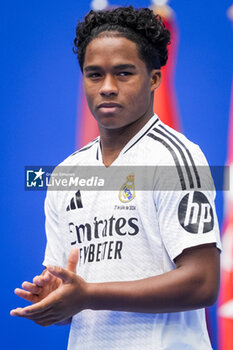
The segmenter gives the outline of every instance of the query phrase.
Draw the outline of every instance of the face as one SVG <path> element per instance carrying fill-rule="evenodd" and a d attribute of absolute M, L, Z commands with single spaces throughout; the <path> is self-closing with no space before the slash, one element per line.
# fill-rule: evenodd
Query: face
<path fill-rule="evenodd" d="M 87 45 L 83 68 L 84 82 L 84 87 L 88 104 L 91 112 L 94 116 L 98 123 L 100 128 L 115 129 L 125 127 L 139 120 L 145 120 L 145 124 L 153 114 L 153 90 L 158 87 L 160 82 L 160 70 L 155 70 L 149 73 L 144 62 L 139 58 L 138 51 L 135 43 L 123 37 L 108 37 L 102 36 L 94 39 Z"/>

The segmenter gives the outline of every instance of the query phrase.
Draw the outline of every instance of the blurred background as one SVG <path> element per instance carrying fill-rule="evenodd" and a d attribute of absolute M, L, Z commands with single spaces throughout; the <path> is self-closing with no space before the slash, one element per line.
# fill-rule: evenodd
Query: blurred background
<path fill-rule="evenodd" d="M 169 122 L 202 148 L 210 165 L 222 166 L 232 162 L 232 142 L 230 116 L 233 64 L 233 38 L 231 0 L 219 1 L 184 0 L 130 1 L 80 1 L 10 0 L 1 3 L 0 18 L 0 70 L 1 82 L 0 86 L 1 156 L 1 233 L 0 237 L 1 251 L 1 296 L 0 300 L 1 320 L 1 349 L 47 350 L 53 348 L 60 350 L 66 349 L 69 330 L 69 326 L 61 327 L 53 326 L 44 328 L 24 319 L 12 318 L 9 314 L 10 309 L 27 304 L 14 295 L 14 288 L 20 286 L 24 280 L 30 280 L 42 271 L 42 262 L 46 242 L 45 237 L 43 204 L 46 192 L 34 191 L 25 191 L 24 166 L 56 165 L 69 155 L 87 139 L 92 140 L 92 133 L 86 135 L 84 118 L 87 113 L 81 87 L 81 76 L 77 60 L 72 51 L 76 23 L 93 7 L 103 7 L 108 5 L 141 7 L 158 6 L 172 32 L 174 40 L 167 70 L 164 74 L 164 84 L 159 94 L 170 101 L 163 105 L 169 116 Z M 223 288 L 219 300 L 219 304 L 207 310 L 208 325 L 214 350 L 233 350 L 233 280 L 232 276 L 233 262 L 233 238 L 231 206 L 232 197 L 230 192 L 217 191 L 216 204 L 220 226 L 226 242 L 227 251 L 224 257 L 222 284 Z"/>

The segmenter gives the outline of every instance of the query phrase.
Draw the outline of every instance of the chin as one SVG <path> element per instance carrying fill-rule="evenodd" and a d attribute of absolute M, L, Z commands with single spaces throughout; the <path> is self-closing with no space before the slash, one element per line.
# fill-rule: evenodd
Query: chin
<path fill-rule="evenodd" d="M 108 117 L 100 118 L 96 119 L 96 120 L 98 124 L 101 128 L 110 129 L 118 129 L 123 127 L 126 126 L 124 123 L 119 123 L 119 117 L 113 116 L 115 117 L 109 116 Z"/>
<path fill-rule="evenodd" d="M 111 123 L 113 124 L 105 123 L 99 123 L 99 125 L 102 129 L 115 130 L 123 128 L 125 126 L 127 125 L 119 125 L 115 124 Z"/>

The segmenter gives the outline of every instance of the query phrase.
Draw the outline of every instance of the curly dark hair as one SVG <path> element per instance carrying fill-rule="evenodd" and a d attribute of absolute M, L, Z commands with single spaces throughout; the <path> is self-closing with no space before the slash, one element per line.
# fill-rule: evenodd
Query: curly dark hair
<path fill-rule="evenodd" d="M 83 71 L 83 66 L 85 55 L 87 45 L 102 32 L 104 36 L 117 36 L 124 37 L 136 43 L 140 57 L 145 63 L 149 72 L 153 69 L 159 69 L 166 64 L 168 56 L 167 44 L 170 44 L 170 32 L 165 26 L 160 16 L 153 13 L 153 11 L 147 8 L 135 9 L 131 6 L 127 7 L 119 7 L 113 10 L 97 11 L 91 10 L 85 17 L 83 22 L 78 21 L 78 24 L 76 28 L 76 36 L 74 40 L 74 45 L 73 52 L 77 55 L 81 71 Z"/>

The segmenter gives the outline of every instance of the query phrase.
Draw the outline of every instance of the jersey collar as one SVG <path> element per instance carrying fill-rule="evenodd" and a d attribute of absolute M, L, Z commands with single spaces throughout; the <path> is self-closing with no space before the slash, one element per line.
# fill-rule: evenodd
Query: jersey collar
<path fill-rule="evenodd" d="M 113 166 L 119 157 L 120 157 L 126 153 L 132 148 L 133 148 L 135 144 L 139 142 L 150 130 L 159 120 L 159 118 L 155 113 L 144 126 L 139 131 L 124 147 L 119 154 L 117 158 L 112 164 Z M 96 155 L 96 159 L 97 161 L 102 163 L 103 164 L 102 158 L 102 154 L 100 144 L 100 136 L 98 140 L 98 145 Z"/>

